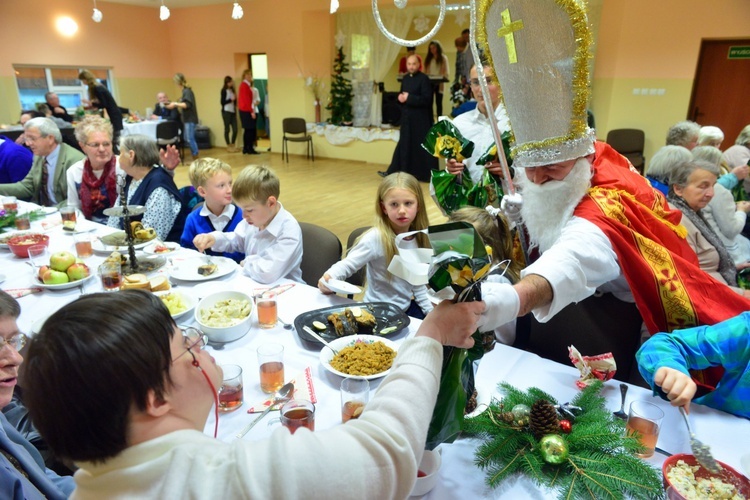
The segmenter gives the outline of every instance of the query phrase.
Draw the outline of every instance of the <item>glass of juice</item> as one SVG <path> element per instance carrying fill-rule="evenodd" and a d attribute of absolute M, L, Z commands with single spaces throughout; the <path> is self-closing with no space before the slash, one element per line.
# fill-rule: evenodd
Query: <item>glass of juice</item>
<path fill-rule="evenodd" d="M 7 196 L 3 198 L 3 209 L 7 212 L 11 213 L 16 213 L 18 210 L 17 198 L 14 196 Z"/>
<path fill-rule="evenodd" d="M 83 259 L 93 256 L 92 241 L 92 235 L 89 233 L 78 233 L 74 235 L 74 239 L 76 252 L 78 257 Z"/>
<path fill-rule="evenodd" d="M 16 229 L 21 230 L 29 230 L 31 224 L 30 217 L 28 213 L 17 213 L 15 220 Z"/>
<path fill-rule="evenodd" d="M 277 304 L 275 295 L 271 295 L 264 297 L 260 297 L 256 300 L 256 304 L 259 326 L 264 329 L 269 329 L 275 327 L 277 323 Z"/>
<path fill-rule="evenodd" d="M 122 280 L 122 272 L 120 262 L 108 262 L 104 261 L 99 267 L 99 273 L 103 289 L 106 292 L 110 292 L 119 291 Z"/>
<path fill-rule="evenodd" d="M 284 383 L 284 366 L 283 359 L 284 349 L 282 344 L 268 343 L 257 348 L 257 352 L 260 374 L 260 385 L 263 392 L 268 393 L 273 393 L 280 389 Z"/>
<path fill-rule="evenodd" d="M 283 405 L 280 410 L 280 418 L 281 424 L 289 429 L 292 434 L 300 427 L 304 427 L 314 432 L 315 416 L 315 405 L 311 402 L 307 400 L 297 399 L 292 399 Z"/>
<path fill-rule="evenodd" d="M 68 205 L 60 208 L 60 212 L 63 223 L 63 228 L 71 230 L 75 229 L 76 221 L 77 220 L 76 213 L 76 206 Z"/>
<path fill-rule="evenodd" d="M 222 365 L 223 375 L 223 380 L 222 385 L 219 391 L 219 410 L 225 412 L 232 411 L 240 407 L 243 403 L 243 389 L 242 368 L 238 365 L 229 364 L 231 365 Z"/>
<path fill-rule="evenodd" d="M 663 411 L 657 406 L 651 403 L 644 401 L 633 401 L 631 404 L 626 429 L 628 435 L 636 435 L 641 443 L 645 448 L 645 452 L 637 454 L 640 458 L 647 458 L 653 455 L 664 416 Z"/>
<path fill-rule="evenodd" d="M 357 419 L 361 414 L 365 406 L 369 400 L 369 384 L 368 380 L 356 378 L 348 377 L 342 380 L 340 390 L 342 410 L 342 423 L 345 423 L 351 419 Z"/>

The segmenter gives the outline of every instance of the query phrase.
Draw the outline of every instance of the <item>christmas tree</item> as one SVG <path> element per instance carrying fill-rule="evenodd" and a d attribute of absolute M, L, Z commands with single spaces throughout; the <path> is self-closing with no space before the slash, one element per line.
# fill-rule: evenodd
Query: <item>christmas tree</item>
<path fill-rule="evenodd" d="M 349 65 L 345 62 L 345 58 L 342 47 L 339 47 L 337 55 L 334 61 L 330 95 L 330 100 L 326 109 L 331 111 L 331 117 L 329 122 L 335 125 L 351 124 L 352 120 L 352 100 L 353 94 L 351 81 L 343 76 L 348 70 Z"/>

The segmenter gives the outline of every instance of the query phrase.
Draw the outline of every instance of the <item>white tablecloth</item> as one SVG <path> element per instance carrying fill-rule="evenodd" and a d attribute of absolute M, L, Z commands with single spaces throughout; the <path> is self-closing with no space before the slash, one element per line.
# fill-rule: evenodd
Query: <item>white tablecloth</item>
<path fill-rule="evenodd" d="M 372 142 L 378 140 L 390 140 L 398 143 L 400 135 L 400 129 L 394 128 L 336 126 L 328 124 L 311 123 L 307 123 L 307 132 L 323 136 L 330 144 L 338 146 L 347 144 L 356 140 L 364 142 Z"/>
<path fill-rule="evenodd" d="M 311 367 L 317 400 L 316 411 L 316 433 L 340 424 L 339 395 L 340 378 L 326 371 L 318 362 L 318 349 L 300 340 L 296 333 L 278 326 L 269 330 L 261 330 L 253 316 L 251 330 L 241 339 L 220 349 L 208 348 L 219 364 L 239 364 L 243 369 L 245 404 L 235 412 L 220 415 L 219 439 L 231 441 L 237 432 L 256 417 L 245 412 L 249 406 L 263 400 L 265 396 L 259 389 L 256 348 L 263 343 L 276 342 L 284 345 L 285 372 L 287 380 Z M 499 345 L 482 360 L 476 377 L 480 403 L 497 394 L 496 386 L 501 381 L 506 381 L 521 389 L 537 386 L 564 402 L 572 399 L 576 393 L 575 383 L 579 373 L 574 367 L 559 364 L 508 346 Z M 460 439 L 454 443 L 442 445 L 443 464 L 437 486 L 426 498 L 434 499 L 477 498 L 547 498 L 549 492 L 539 491 L 524 477 L 508 481 L 491 491 L 484 485 L 484 473 L 474 466 L 474 454 L 478 441 L 471 439 Z M 750 452 L 750 421 L 698 405 L 691 405 L 691 417 L 695 433 L 711 447 L 716 458 L 741 471 L 740 457 Z M 628 402 L 639 399 L 652 401 L 662 407 L 666 415 L 657 446 L 673 453 L 690 452 L 689 438 L 678 411 L 667 403 L 651 396 L 650 391 L 632 386 L 628 394 Z M 30 332 L 34 324 L 79 296 L 79 288 L 64 291 L 45 291 L 19 298 L 22 310 L 18 323 L 21 331 Z M 279 318 L 290 323 L 301 312 L 348 302 L 345 298 L 321 295 L 317 289 L 301 284 L 296 285 L 278 297 Z M 174 288 L 200 297 L 214 289 L 234 289 L 249 292 L 264 287 L 243 276 L 239 268 L 234 272 L 219 279 L 202 283 L 179 282 Z M 31 286 L 31 268 L 7 250 L 0 250 L 0 272 L 7 278 L 0 287 L 5 289 Z M 73 249 L 73 239 L 57 225 L 48 231 L 50 238 L 50 250 Z M 268 416 L 244 437 L 248 440 L 264 439 L 276 426 Z M 619 408 L 619 382 L 613 380 L 606 383 L 604 393 L 611 409 Z M 414 320 L 408 329 L 391 338 L 398 342 L 415 332 L 419 322 Z M 85 293 L 102 291 L 98 280 L 91 279 L 84 288 Z M 192 250 L 182 250 L 172 256 L 173 262 L 196 255 Z M 96 255 L 86 260 L 93 270 L 104 259 L 104 255 Z M 659 467 L 665 458 L 657 453 L 647 461 Z M 213 434 L 214 416 L 210 414 L 205 429 L 206 434 Z M 106 234 L 113 229 L 97 225 L 97 234 Z M 41 222 L 33 222 L 32 229 L 41 229 Z M 372 381 L 373 393 L 380 381 Z M 192 324 L 191 317 L 179 323 Z M 168 268 L 156 272 L 168 274 Z M 48 219 L 60 216 L 54 213 Z"/>
<path fill-rule="evenodd" d="M 122 136 L 126 135 L 143 134 L 156 140 L 156 126 L 163 120 L 148 120 L 135 123 L 124 123 L 123 127 Z"/>

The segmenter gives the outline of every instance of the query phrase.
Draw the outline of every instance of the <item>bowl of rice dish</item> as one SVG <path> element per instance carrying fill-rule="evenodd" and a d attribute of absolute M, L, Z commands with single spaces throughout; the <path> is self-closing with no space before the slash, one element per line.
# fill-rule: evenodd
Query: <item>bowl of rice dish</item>
<path fill-rule="evenodd" d="M 327 346 L 320 351 L 320 361 L 324 368 L 338 376 L 345 377 L 359 378 L 369 380 L 380 378 L 388 374 L 395 358 L 397 353 L 397 345 L 391 340 L 379 336 L 367 335 L 352 335 L 336 339 L 328 343 L 339 352 L 335 355 Z"/>
<path fill-rule="evenodd" d="M 713 474 L 701 466 L 693 455 L 687 454 L 675 454 L 668 458 L 664 463 L 662 467 L 665 488 L 672 488 L 668 493 L 669 499 L 687 500 L 730 499 L 735 500 L 750 499 L 750 482 L 745 476 L 726 464 L 718 462 L 722 470 L 717 474 Z"/>
<path fill-rule="evenodd" d="M 221 291 L 208 295 L 200 300 L 194 311 L 195 320 L 199 327 L 207 336 L 211 343 L 227 343 L 237 340 L 245 335 L 251 327 L 250 319 L 253 308 L 253 298 L 243 292 L 235 291 Z"/>

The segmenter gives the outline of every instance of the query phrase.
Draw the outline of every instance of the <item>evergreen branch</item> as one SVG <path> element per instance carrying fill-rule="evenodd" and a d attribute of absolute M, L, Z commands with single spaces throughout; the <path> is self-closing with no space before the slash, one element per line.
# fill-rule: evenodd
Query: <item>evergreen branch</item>
<path fill-rule="evenodd" d="M 496 486 L 503 473 L 513 467 L 516 461 L 519 457 L 526 449 L 525 447 L 518 451 L 518 452 L 512 460 L 508 462 L 505 466 L 500 469 L 500 471 L 488 477 L 487 481 L 492 487 Z"/>
<path fill-rule="evenodd" d="M 583 469 L 579 468 L 577 464 L 572 460 L 568 458 L 568 462 L 574 469 L 576 474 L 578 474 L 582 479 L 587 478 L 588 479 L 602 490 L 608 494 L 610 498 L 618 498 L 612 491 L 596 480 L 588 474 Z M 589 485 L 584 481 L 584 486 L 591 494 L 591 498 L 596 500 L 597 497 L 591 489 L 590 485 Z"/>

